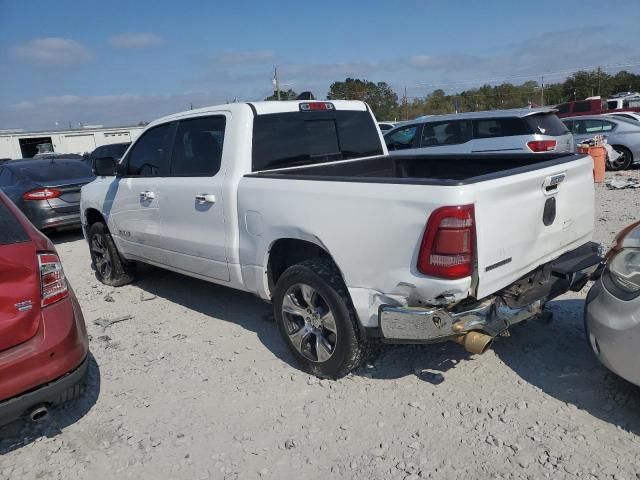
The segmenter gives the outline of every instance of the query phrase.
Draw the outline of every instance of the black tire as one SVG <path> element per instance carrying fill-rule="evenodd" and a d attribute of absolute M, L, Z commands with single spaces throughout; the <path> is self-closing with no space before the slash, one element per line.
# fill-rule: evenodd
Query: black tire
<path fill-rule="evenodd" d="M 100 222 L 96 222 L 90 227 L 88 237 L 91 258 L 95 273 L 97 279 L 104 284 L 115 287 L 124 285 L 132 282 L 135 275 L 135 264 L 127 261 L 120 256 L 106 225 Z"/>
<path fill-rule="evenodd" d="M 613 149 L 622 155 L 616 161 L 612 163 L 607 160 L 607 170 L 614 171 L 627 170 L 633 162 L 633 158 L 632 154 L 629 149 L 623 146 L 617 145 L 612 145 Z"/>
<path fill-rule="evenodd" d="M 285 342 L 303 370 L 321 378 L 337 379 L 346 375 L 361 364 L 367 356 L 368 343 L 361 333 L 354 308 L 343 280 L 336 266 L 328 259 L 318 258 L 304 261 L 288 268 L 280 277 L 275 288 L 273 299 L 275 319 Z M 326 361 L 312 361 L 297 349 L 291 338 L 291 323 L 289 315 L 282 310 L 286 295 L 299 285 L 310 286 L 324 303 L 335 322 L 336 333 L 335 337 L 336 341 L 330 356 Z M 306 344 L 312 349 L 309 340 Z"/>

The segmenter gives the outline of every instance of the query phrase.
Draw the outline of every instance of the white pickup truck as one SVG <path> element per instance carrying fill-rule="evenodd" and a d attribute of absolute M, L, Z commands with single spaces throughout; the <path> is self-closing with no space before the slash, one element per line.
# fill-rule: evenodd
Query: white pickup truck
<path fill-rule="evenodd" d="M 118 163 L 108 157 L 95 160 L 98 179 L 82 188 L 81 205 L 82 222 L 97 277 L 105 284 L 117 286 L 133 281 L 135 262 L 148 263 L 218 284 L 251 292 L 274 305 L 275 318 L 283 337 L 303 368 L 321 377 L 338 378 L 358 366 L 372 342 L 419 343 L 456 340 L 473 353 L 482 353 L 496 336 L 504 333 L 512 324 L 541 315 L 545 302 L 570 289 L 581 288 L 600 260 L 597 246 L 591 242 L 594 217 L 594 195 L 591 158 L 569 154 L 417 156 L 390 157 L 368 105 L 355 101 L 292 101 L 226 104 L 172 115 L 152 122 Z"/>

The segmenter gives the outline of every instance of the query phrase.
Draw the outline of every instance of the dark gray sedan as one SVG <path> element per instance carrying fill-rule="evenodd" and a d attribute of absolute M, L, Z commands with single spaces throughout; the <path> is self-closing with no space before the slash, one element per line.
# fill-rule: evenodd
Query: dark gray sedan
<path fill-rule="evenodd" d="M 54 158 L 52 159 L 33 159 L 13 160 L 0 164 L 0 188 L 23 212 L 36 227 L 42 230 L 80 226 L 79 204 L 81 187 L 96 179 L 90 167 L 81 160 Z"/>

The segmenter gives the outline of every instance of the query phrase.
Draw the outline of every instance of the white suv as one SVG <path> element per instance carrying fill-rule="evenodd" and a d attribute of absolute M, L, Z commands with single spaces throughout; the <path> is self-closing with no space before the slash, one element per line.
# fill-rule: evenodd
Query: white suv
<path fill-rule="evenodd" d="M 421 117 L 411 122 L 406 122 L 385 134 L 385 141 L 390 154 L 428 154 L 483 153 L 511 153 L 574 152 L 573 136 L 556 115 L 556 110 L 551 108 L 538 109 L 519 109 L 488 111 Z"/>

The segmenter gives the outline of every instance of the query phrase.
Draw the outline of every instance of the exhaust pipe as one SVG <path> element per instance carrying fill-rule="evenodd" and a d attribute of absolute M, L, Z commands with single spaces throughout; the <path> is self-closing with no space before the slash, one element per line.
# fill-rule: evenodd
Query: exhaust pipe
<path fill-rule="evenodd" d="M 483 354 L 489 349 L 494 339 L 492 336 L 476 331 L 470 331 L 468 333 L 454 337 L 453 340 L 461 345 L 469 352 L 475 354 Z"/>
<path fill-rule="evenodd" d="M 44 405 L 39 405 L 31 410 L 29 414 L 30 420 L 35 423 L 43 420 L 48 417 L 49 413 L 48 408 Z"/>

